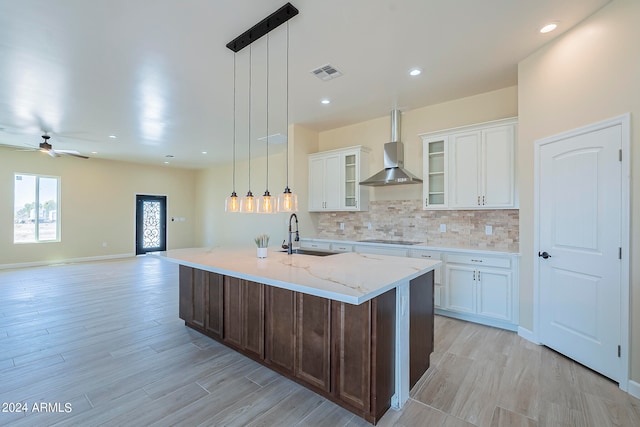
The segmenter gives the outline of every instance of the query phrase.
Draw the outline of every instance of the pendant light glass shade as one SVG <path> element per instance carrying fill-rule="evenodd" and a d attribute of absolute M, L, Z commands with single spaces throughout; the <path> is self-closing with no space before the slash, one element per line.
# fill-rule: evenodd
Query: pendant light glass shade
<path fill-rule="evenodd" d="M 267 190 L 263 195 L 258 198 L 256 206 L 256 212 L 264 214 L 271 214 L 276 213 L 275 206 L 275 202 Z"/>
<path fill-rule="evenodd" d="M 277 200 L 277 212 L 298 212 L 298 204 L 297 195 L 291 192 L 288 186 L 287 186 L 282 194 L 279 194 Z"/>
<path fill-rule="evenodd" d="M 244 213 L 251 213 L 255 212 L 256 209 L 255 204 L 255 199 L 251 191 L 249 191 L 246 196 L 240 198 L 239 212 Z"/>
<path fill-rule="evenodd" d="M 289 107 L 289 23 L 287 20 L 286 26 L 286 121 L 287 127 L 286 150 L 286 186 L 284 192 L 278 195 L 277 206 L 277 212 L 298 212 L 297 194 L 291 192 L 289 185 L 289 139 L 288 135 Z"/>
<path fill-rule="evenodd" d="M 240 200 L 237 195 L 235 191 L 233 191 L 230 196 L 228 196 L 225 200 L 225 211 L 228 212 L 239 212 L 240 208 Z"/>

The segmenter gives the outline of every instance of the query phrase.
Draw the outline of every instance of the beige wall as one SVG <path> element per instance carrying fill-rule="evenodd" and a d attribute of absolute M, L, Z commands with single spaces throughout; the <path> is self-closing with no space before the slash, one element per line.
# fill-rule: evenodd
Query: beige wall
<path fill-rule="evenodd" d="M 403 112 L 401 119 L 401 139 L 404 144 L 405 156 L 405 167 L 417 176 L 422 176 L 422 139 L 417 135 L 429 132 L 505 118 L 518 116 L 517 86 L 502 89 L 456 100 Z M 383 168 L 383 145 L 390 141 L 390 115 L 380 118 L 320 133 L 318 151 L 323 151 L 357 145 L 362 145 L 371 149 L 369 171 L 371 175 Z M 422 198 L 422 185 L 403 185 L 388 187 L 370 187 L 370 200 L 409 200 Z"/>
<path fill-rule="evenodd" d="M 81 258 L 105 257 L 135 253 L 135 194 L 167 195 L 167 216 L 185 217 L 185 222 L 168 222 L 167 239 L 169 248 L 189 247 L 194 244 L 194 171 L 149 166 L 96 159 L 83 160 L 63 157 L 54 159 L 36 152 L 19 152 L 9 148 L 0 148 L 0 200 L 4 200 L 0 207 L 0 265 L 31 264 Z M 61 224 L 61 241 L 49 243 L 13 244 L 13 186 L 15 173 L 53 175 L 61 178 L 60 218 Z"/>
<path fill-rule="evenodd" d="M 519 64 L 519 137 L 520 215 L 521 264 L 520 287 L 520 324 L 526 328 L 533 329 L 533 267 L 535 260 L 533 242 L 533 145 L 535 140 L 626 113 L 631 111 L 631 154 L 632 184 L 631 243 L 631 379 L 640 381 L 640 326 L 640 275 L 640 178 L 633 171 L 640 171 L 640 135 L 634 131 L 640 129 L 640 59 L 637 43 L 640 38 L 640 4 L 637 0 L 616 0 L 555 41 L 524 60 Z"/>
<path fill-rule="evenodd" d="M 224 199 L 232 192 L 232 164 L 226 164 L 198 171 L 196 177 L 196 214 L 198 224 L 196 242 L 196 246 L 226 246 L 233 247 L 254 246 L 253 237 L 266 232 L 271 238 L 269 246 L 278 247 L 287 236 L 289 214 L 283 213 L 271 215 L 228 213 L 224 211 Z M 307 153 L 317 151 L 317 133 L 300 126 L 291 125 L 288 131 L 292 142 L 289 147 L 289 185 L 292 191 L 298 195 L 299 211 L 297 215 L 301 237 L 309 237 L 313 227 L 311 217 L 307 211 L 308 173 Z M 286 182 L 286 146 L 273 147 L 269 159 L 269 190 L 274 198 L 285 189 Z M 251 188 L 255 197 L 264 193 L 266 174 L 266 160 L 263 153 L 251 159 Z M 240 160 L 236 165 L 236 191 L 239 197 L 246 194 L 248 185 L 248 172 L 249 162 Z"/>

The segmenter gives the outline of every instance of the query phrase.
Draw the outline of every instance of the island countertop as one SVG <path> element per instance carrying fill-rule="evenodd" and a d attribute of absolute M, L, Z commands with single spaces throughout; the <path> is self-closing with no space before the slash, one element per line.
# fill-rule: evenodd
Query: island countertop
<path fill-rule="evenodd" d="M 255 249 L 196 248 L 168 250 L 164 252 L 148 253 L 175 263 L 203 270 L 235 277 L 312 295 L 357 305 L 367 301 L 432 270 L 440 265 L 441 261 L 370 254 L 350 253 L 341 253 L 323 257 L 310 255 L 298 254 L 289 255 L 274 248 L 269 248 L 267 258 L 257 258 Z"/>

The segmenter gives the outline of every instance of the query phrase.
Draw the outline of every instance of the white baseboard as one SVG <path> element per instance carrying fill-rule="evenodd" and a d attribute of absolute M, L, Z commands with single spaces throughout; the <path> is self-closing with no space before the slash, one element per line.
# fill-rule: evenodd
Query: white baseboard
<path fill-rule="evenodd" d="M 518 328 L 518 335 L 524 339 L 538 345 L 540 345 L 540 343 L 537 338 L 534 332 L 520 326 Z"/>
<path fill-rule="evenodd" d="M 32 262 L 8 264 L 0 264 L 0 270 L 5 269 L 26 268 L 35 267 L 56 265 L 73 263 L 97 261 L 133 257 L 136 255 L 132 253 L 125 254 L 118 254 L 101 256 L 89 257 L 76 258 L 57 260 L 38 261 Z"/>
<path fill-rule="evenodd" d="M 628 388 L 627 392 L 631 395 L 639 399 L 640 399 L 640 383 L 637 382 L 629 379 L 628 384 Z"/>

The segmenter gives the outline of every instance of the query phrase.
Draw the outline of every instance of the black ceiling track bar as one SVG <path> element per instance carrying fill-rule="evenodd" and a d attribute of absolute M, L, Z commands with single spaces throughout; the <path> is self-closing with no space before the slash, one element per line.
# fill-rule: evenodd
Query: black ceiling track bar
<path fill-rule="evenodd" d="M 288 3 L 283 6 L 227 44 L 226 47 L 235 52 L 236 53 L 276 28 L 295 16 L 299 13 L 298 9 L 294 7 L 291 3 Z"/>

